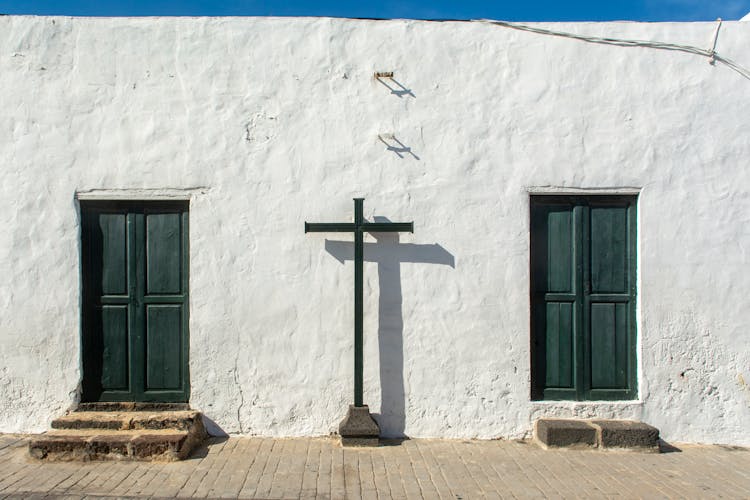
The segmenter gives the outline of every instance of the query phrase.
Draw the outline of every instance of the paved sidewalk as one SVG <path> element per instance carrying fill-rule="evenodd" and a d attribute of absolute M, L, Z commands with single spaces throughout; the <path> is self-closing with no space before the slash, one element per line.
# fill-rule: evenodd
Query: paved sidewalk
<path fill-rule="evenodd" d="M 376 448 L 341 448 L 334 439 L 320 438 L 281 439 L 247 438 L 213 439 L 186 461 L 173 463 L 117 462 L 79 463 L 40 463 L 27 457 L 25 437 L 0 435 L 0 498 L 202 497 L 249 498 L 448 498 L 452 499 L 534 497 L 750 498 L 750 450 L 742 448 L 684 445 L 680 451 L 661 454 L 562 450 L 545 452 L 532 443 L 511 441 L 410 440 Z"/>

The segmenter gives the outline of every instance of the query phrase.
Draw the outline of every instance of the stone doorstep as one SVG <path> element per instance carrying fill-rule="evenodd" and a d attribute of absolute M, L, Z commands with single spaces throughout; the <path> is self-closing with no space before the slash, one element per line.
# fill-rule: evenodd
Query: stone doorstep
<path fill-rule="evenodd" d="M 60 460 L 86 460 L 87 455 L 86 450 L 88 443 L 88 437 L 79 435 L 71 436 L 64 436 L 46 435 L 33 439 L 29 443 L 29 453 L 33 458 L 42 459 L 52 456 Z"/>
<path fill-rule="evenodd" d="M 125 459 L 130 453 L 130 449 L 129 445 L 133 439 L 132 435 L 118 433 L 109 435 L 97 435 L 88 439 L 88 443 L 84 450 L 88 454 L 90 459 L 99 460 L 116 456 L 121 456 Z"/>
<path fill-rule="evenodd" d="M 597 443 L 597 430 L 585 421 L 568 419 L 537 419 L 534 433 L 537 441 L 545 447 L 574 447 L 578 448 L 589 447 L 596 447 Z"/>
<path fill-rule="evenodd" d="M 149 459 L 152 457 L 158 457 L 166 455 L 174 455 L 173 460 L 180 459 L 179 455 L 183 448 L 183 446 L 188 438 L 188 432 L 182 432 L 172 435 L 139 435 L 133 438 L 132 443 L 131 455 L 138 459 Z"/>
<path fill-rule="evenodd" d="M 654 449 L 658 452 L 659 434 L 658 429 L 645 423 L 637 421 L 617 420 L 593 420 L 589 423 L 597 429 L 597 434 L 599 446 L 606 448 L 633 449 L 647 450 Z"/>
<path fill-rule="evenodd" d="M 588 420 L 566 419 L 538 419 L 535 424 L 534 433 L 535 440 L 544 448 L 582 448 L 591 449 L 595 448 L 606 449 L 636 450 L 650 452 L 659 452 L 659 430 L 643 422 L 626 420 L 608 420 L 602 419 Z"/>
<path fill-rule="evenodd" d="M 30 441 L 29 452 L 31 456 L 40 459 L 64 461 L 113 460 L 161 460 L 168 461 L 186 459 L 190 452 L 207 437 L 201 414 L 196 411 L 124 411 L 112 412 L 98 411 L 88 412 L 76 411 L 59 418 L 52 422 L 53 430 Z"/>
<path fill-rule="evenodd" d="M 141 411 L 123 412 L 113 412 L 95 411 L 89 412 L 75 411 L 54 420 L 50 426 L 54 429 L 91 429 L 114 430 L 131 430 L 135 429 L 152 430 L 166 429 L 181 430 L 189 430 L 202 418 L 198 411 L 171 411 L 158 413 Z"/>
<path fill-rule="evenodd" d="M 87 403 L 79 403 L 77 407 L 74 411 L 79 412 L 126 412 L 139 411 L 152 412 L 175 411 L 190 411 L 189 403 L 169 403 L 147 402 L 89 402 Z"/>
<path fill-rule="evenodd" d="M 109 415 L 98 412 L 89 418 L 87 413 L 70 414 L 57 418 L 51 422 L 52 429 L 59 430 L 66 429 L 70 430 L 77 429 L 90 429 L 113 430 L 126 430 L 130 428 L 130 419 L 123 418 L 118 415 Z"/>
<path fill-rule="evenodd" d="M 168 461 L 178 460 L 184 457 L 191 450 L 185 449 L 190 440 L 189 431 L 151 431 L 129 432 L 120 431 L 100 432 L 95 430 L 83 431 L 78 430 L 74 435 L 64 431 L 55 431 L 36 437 L 29 442 L 29 451 L 32 457 L 59 461 L 116 459 L 149 460 L 156 459 Z"/>

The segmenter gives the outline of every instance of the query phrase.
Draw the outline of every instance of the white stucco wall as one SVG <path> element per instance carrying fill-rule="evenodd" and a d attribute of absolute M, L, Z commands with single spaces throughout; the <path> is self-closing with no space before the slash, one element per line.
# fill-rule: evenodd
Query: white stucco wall
<path fill-rule="evenodd" d="M 750 261 L 750 79 L 698 55 L 644 48 L 604 46 L 477 23 L 273 18 L 214 18 L 73 19 L 0 16 L 0 420 L 0 432 L 38 432 L 76 401 L 80 375 L 79 195 L 134 198 L 177 196 L 190 198 L 190 339 L 191 403 L 226 432 L 278 436 L 327 434 L 335 430 L 352 395 L 352 264 L 342 235 L 303 234 L 303 221 L 344 221 L 352 217 L 353 196 L 365 196 L 365 216 L 415 221 L 415 233 L 380 242 L 366 248 L 365 281 L 365 398 L 387 435 L 512 438 L 528 435 L 534 418 L 551 415 L 638 418 L 659 427 L 665 440 L 750 444 L 750 322 L 748 265 Z M 639 191 L 639 401 L 616 403 L 538 403 L 529 401 L 529 191 Z M 716 24 L 583 23 L 540 25 L 574 33 L 710 46 Z M 749 23 L 724 22 L 715 50 L 749 68 Z M 394 94 L 372 77 L 374 71 L 389 71 L 410 93 Z M 400 158 L 377 138 L 389 132 L 411 149 Z"/>

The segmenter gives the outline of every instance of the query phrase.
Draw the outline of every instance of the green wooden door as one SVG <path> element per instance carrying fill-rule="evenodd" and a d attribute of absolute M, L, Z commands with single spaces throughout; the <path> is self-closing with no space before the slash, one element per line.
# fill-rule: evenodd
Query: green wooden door
<path fill-rule="evenodd" d="M 82 332 L 83 366 L 83 401 L 138 401 L 187 402 L 189 393 L 188 366 L 188 209 L 187 202 L 82 202 L 83 327 Z"/>
<path fill-rule="evenodd" d="M 636 284 L 636 198 L 631 196 L 534 196 L 531 200 L 531 259 L 532 399 L 613 400 L 633 399 L 637 396 L 635 310 Z"/>

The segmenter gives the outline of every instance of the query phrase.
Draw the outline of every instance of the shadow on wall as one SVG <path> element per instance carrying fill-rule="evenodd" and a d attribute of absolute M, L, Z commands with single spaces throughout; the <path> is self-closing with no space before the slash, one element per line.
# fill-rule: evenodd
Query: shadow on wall
<path fill-rule="evenodd" d="M 364 261 L 378 263 L 379 297 L 378 336 L 381 395 L 380 414 L 374 414 L 381 430 L 381 436 L 393 438 L 405 437 L 405 404 L 404 373 L 402 293 L 401 282 L 401 263 L 414 263 L 446 265 L 455 268 L 455 257 L 438 244 L 400 244 L 398 233 L 371 233 L 378 243 L 364 243 Z M 343 264 L 347 260 L 353 260 L 354 248 L 352 242 L 325 240 L 325 250 Z M 386 217 L 374 217 L 375 222 L 390 222 Z"/>
<path fill-rule="evenodd" d="M 387 134 L 383 135 L 378 135 L 378 139 L 385 145 L 387 150 L 392 152 L 402 159 L 407 155 L 409 155 L 416 160 L 420 160 L 420 157 L 414 153 L 411 147 L 407 146 L 392 134 Z"/>
<path fill-rule="evenodd" d="M 400 82 L 396 80 L 392 75 L 388 77 L 383 77 L 377 78 L 378 83 L 384 86 L 389 90 L 391 95 L 394 95 L 400 98 L 411 97 L 416 99 L 416 95 L 414 93 L 412 89 L 408 88 Z"/>

